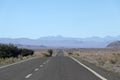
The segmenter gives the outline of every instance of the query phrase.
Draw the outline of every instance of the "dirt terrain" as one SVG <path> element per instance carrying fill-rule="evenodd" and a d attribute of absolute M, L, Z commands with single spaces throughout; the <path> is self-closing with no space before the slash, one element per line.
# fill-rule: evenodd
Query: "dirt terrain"
<path fill-rule="evenodd" d="M 110 48 L 101 48 L 97 49 L 93 48 L 87 49 L 82 48 L 80 49 L 65 49 L 65 50 L 69 55 L 76 56 L 80 58 L 96 65 L 103 68 L 113 72 L 118 73 L 120 74 L 120 49 Z"/>

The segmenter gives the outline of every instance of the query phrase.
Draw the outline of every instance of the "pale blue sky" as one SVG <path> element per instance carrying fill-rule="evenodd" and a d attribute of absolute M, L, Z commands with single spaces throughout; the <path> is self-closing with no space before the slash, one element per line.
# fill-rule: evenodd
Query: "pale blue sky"
<path fill-rule="evenodd" d="M 102 37 L 107 36 L 115 36 L 120 35 L 120 0 L 0 0 L 0 37 L 5 37 L 18 38 L 22 37 L 29 38 L 38 38 L 44 36 L 52 36 L 61 35 L 67 37 L 85 37 L 98 36 Z"/>

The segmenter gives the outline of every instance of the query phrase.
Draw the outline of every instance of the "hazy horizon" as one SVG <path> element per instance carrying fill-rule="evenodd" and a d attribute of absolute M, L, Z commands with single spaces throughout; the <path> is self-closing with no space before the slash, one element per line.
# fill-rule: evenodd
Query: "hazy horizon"
<path fill-rule="evenodd" d="M 49 35 L 47 36 L 43 36 L 36 38 L 23 37 L 0 37 L 1 38 L 5 38 L 18 39 L 23 39 L 21 38 L 25 39 L 23 38 L 28 39 L 34 39 L 47 38 L 53 38 L 51 37 L 58 38 L 78 38 L 79 40 L 79 38 L 83 39 L 90 38 L 101 38 L 114 37 L 119 37 L 120 35 L 114 36 L 110 36 L 110 35 L 102 37 L 98 36 L 94 36 L 84 37 L 70 37 L 59 35 L 54 36 L 50 35 L 52 36 Z"/>
<path fill-rule="evenodd" d="M 47 0 L 43 1 L 39 0 L 22 0 L 18 1 L 14 0 L 0 0 L 0 37 L 7 38 L 30 38 L 35 39 L 46 36 L 54 36 L 61 35 L 64 37 L 82 38 L 91 37 L 97 36 L 98 37 L 115 36 L 119 36 L 120 34 L 120 4 L 119 6 L 120 2 L 119 0 L 73 0 Z"/>

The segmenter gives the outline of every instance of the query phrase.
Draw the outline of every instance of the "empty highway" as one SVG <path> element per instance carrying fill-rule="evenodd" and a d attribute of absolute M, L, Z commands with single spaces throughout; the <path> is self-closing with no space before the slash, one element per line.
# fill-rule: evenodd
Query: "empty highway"
<path fill-rule="evenodd" d="M 83 64 L 76 59 L 64 56 L 64 55 L 63 51 L 59 51 L 57 55 L 55 57 L 43 58 L 36 58 L 26 61 L 20 63 L 16 63 L 16 64 L 4 67 L 1 67 L 0 70 L 0 80 L 120 80 L 120 77 L 118 76 L 106 75 L 109 74 L 105 71 L 100 70 L 101 72 L 99 73 L 97 73 L 97 72 L 93 70 L 89 67 Z M 95 68 L 98 69 L 100 68 Z M 99 70 L 97 71 L 99 72 Z"/>

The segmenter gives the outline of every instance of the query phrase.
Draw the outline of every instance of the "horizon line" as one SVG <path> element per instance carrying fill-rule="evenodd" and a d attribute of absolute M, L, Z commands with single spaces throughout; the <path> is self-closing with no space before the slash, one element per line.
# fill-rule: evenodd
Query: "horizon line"
<path fill-rule="evenodd" d="M 13 39 L 34 39 L 47 38 L 53 38 L 51 37 L 56 38 L 58 37 L 59 39 L 60 37 L 63 38 L 80 38 L 84 39 L 89 38 L 100 38 L 113 37 L 119 37 L 120 35 L 115 36 L 111 36 L 111 35 L 100 37 L 102 36 L 94 36 L 82 37 L 76 37 L 70 36 L 72 37 L 68 36 L 64 36 L 60 35 L 53 36 L 50 35 L 46 36 L 42 36 L 38 38 L 34 38 L 26 37 L 0 37 L 1 38 L 8 39 L 6 38 Z"/>

